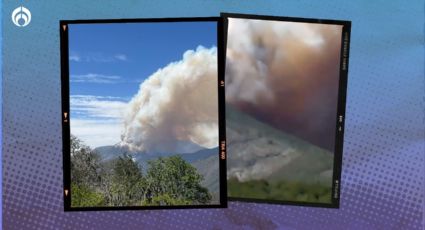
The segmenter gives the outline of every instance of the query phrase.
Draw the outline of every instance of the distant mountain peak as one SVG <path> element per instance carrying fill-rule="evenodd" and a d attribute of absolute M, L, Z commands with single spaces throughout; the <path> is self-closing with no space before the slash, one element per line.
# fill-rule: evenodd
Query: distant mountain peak
<path fill-rule="evenodd" d="M 131 152 L 140 153 L 142 152 L 146 154 L 159 154 L 170 153 L 170 152 L 182 154 L 183 153 L 192 153 L 196 152 L 205 148 L 193 142 L 189 141 L 179 141 L 172 140 L 168 141 L 163 141 L 155 146 L 154 146 L 147 150 L 141 151 L 136 149 L 138 148 L 122 142 L 113 145 L 114 147 L 121 148 L 125 148 L 129 151 Z"/>

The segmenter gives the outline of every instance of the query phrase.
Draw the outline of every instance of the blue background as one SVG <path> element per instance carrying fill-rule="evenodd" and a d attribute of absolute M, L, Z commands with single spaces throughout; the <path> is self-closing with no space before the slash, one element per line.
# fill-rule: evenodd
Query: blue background
<path fill-rule="evenodd" d="M 234 1 L 81 1 L 15 1 L 3 1 L 2 13 L 3 44 L 2 48 L 3 130 L 2 154 L 3 172 L 3 228 L 10 229 L 160 229 L 166 228 L 183 229 L 403 229 L 422 229 L 424 208 L 425 114 L 424 45 L 424 1 L 344 1 L 330 0 L 318 2 L 270 0 Z M 221 12 L 246 13 L 318 18 L 352 20 L 352 27 L 346 119 L 340 209 L 310 208 L 278 205 L 230 203 L 228 209 L 100 212 L 63 213 L 61 117 L 60 96 L 59 19 L 68 19 L 216 16 Z M 10 19 L 11 11 L 22 4 L 32 12 L 32 21 L 27 27 L 21 28 L 15 26 Z"/>

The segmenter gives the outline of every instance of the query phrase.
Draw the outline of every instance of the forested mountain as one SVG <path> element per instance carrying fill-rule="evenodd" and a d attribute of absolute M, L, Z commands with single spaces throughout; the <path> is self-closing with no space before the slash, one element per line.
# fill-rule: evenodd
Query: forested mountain
<path fill-rule="evenodd" d="M 333 161 L 333 154 L 330 152 L 301 139 L 283 132 L 257 120 L 245 113 L 238 110 L 230 105 L 226 105 L 226 109 L 227 163 L 227 177 L 229 181 L 229 192 L 230 196 L 255 198 L 288 200 L 289 199 L 298 200 L 319 201 L 330 201 L 330 195 L 332 183 Z M 294 190 L 290 195 L 286 192 Z M 313 194 L 307 195 L 311 190 Z"/>

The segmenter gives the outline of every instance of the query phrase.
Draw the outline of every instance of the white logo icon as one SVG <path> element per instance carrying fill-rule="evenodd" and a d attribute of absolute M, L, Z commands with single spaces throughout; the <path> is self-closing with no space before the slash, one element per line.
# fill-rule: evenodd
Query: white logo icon
<path fill-rule="evenodd" d="M 26 8 L 22 6 L 21 6 L 17 8 L 12 12 L 12 21 L 16 26 L 20 27 L 24 27 L 28 25 L 30 23 L 31 19 L 31 15 L 30 11 Z"/>

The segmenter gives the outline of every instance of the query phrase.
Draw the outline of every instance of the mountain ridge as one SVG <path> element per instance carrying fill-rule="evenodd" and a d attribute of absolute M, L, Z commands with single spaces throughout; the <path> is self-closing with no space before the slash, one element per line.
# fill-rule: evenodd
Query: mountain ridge
<path fill-rule="evenodd" d="M 295 181 L 301 181 L 304 183 L 316 183 L 325 184 L 331 186 L 333 163 L 333 154 L 327 150 L 323 149 L 297 137 L 286 133 L 258 120 L 251 116 L 241 111 L 229 104 L 226 104 L 226 125 L 227 147 L 227 179 L 236 178 L 239 182 L 244 182 L 252 180 L 259 180 L 278 181 L 282 180 Z"/>
<path fill-rule="evenodd" d="M 111 146 L 103 146 L 95 148 L 94 151 L 98 153 L 103 161 L 110 161 L 116 159 L 124 154 L 128 154 L 133 157 L 134 161 L 138 163 L 141 167 L 144 172 L 147 168 L 147 162 L 150 160 L 158 159 L 159 157 L 163 157 L 179 155 L 187 162 L 197 169 L 198 173 L 202 175 L 203 177 L 201 184 L 209 190 L 213 198 L 210 203 L 219 203 L 220 192 L 219 187 L 219 151 L 218 147 L 210 149 L 205 148 L 192 153 L 183 153 L 179 154 L 167 153 L 149 153 L 130 151 L 127 147 L 123 147 L 118 145 L 113 145 Z"/>

